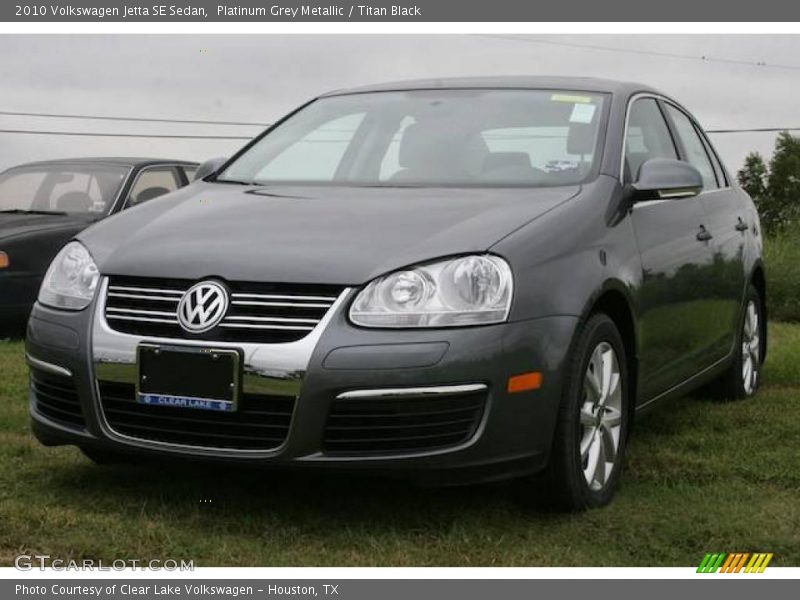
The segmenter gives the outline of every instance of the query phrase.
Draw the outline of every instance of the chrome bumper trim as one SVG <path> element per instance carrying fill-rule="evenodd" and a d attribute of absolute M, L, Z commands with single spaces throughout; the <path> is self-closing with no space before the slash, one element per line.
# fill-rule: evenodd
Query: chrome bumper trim
<path fill-rule="evenodd" d="M 338 395 L 337 399 L 343 400 L 385 398 L 405 398 L 438 397 L 458 395 L 485 391 L 489 388 L 484 384 L 466 384 L 462 385 L 400 388 L 371 389 L 347 391 Z"/>
<path fill-rule="evenodd" d="M 48 373 L 64 377 L 72 378 L 73 374 L 69 369 L 47 362 L 37 359 L 26 353 L 25 356 L 28 366 Z"/>

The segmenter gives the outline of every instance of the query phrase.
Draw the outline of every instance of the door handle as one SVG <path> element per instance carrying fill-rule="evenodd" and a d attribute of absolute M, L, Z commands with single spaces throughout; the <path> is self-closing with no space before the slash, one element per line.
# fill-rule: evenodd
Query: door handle
<path fill-rule="evenodd" d="M 748 224 L 743 221 L 741 217 L 739 217 L 738 220 L 737 224 L 735 225 L 735 229 L 740 232 L 746 232 L 749 228 Z"/>
<path fill-rule="evenodd" d="M 700 227 L 700 231 L 697 233 L 696 238 L 698 241 L 707 242 L 713 238 L 712 234 L 705 228 L 702 224 Z"/>

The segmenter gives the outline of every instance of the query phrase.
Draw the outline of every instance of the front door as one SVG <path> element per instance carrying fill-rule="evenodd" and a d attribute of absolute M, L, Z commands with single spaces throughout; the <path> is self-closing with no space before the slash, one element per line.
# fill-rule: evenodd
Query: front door
<path fill-rule="evenodd" d="M 633 208 L 632 221 L 642 261 L 642 281 L 638 296 L 640 355 L 640 388 L 643 398 L 651 398 L 680 383 L 711 364 L 712 339 L 709 334 L 709 329 L 716 331 L 713 298 L 707 284 L 713 265 L 713 250 L 704 225 L 707 218 L 697 197 L 641 203 Z"/>
<path fill-rule="evenodd" d="M 713 296 L 706 284 L 713 265 L 713 248 L 702 203 L 696 198 L 640 202 L 631 209 L 631 218 L 641 258 L 642 270 L 641 284 L 637 292 L 639 355 L 639 394 L 641 402 L 648 400 L 684 381 L 711 364 L 712 339 L 709 335 L 709 322 L 715 318 Z M 652 158 L 680 158 L 677 145 L 668 125 L 662 108 L 656 99 L 647 97 L 636 99 L 630 108 L 626 138 L 626 179 L 636 181 L 641 164 Z"/>

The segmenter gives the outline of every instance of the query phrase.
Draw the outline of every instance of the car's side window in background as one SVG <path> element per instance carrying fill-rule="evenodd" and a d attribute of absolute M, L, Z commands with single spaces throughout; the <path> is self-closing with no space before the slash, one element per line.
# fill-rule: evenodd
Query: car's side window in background
<path fill-rule="evenodd" d="M 26 171 L 18 172 L 11 171 L 3 174 L 0 183 L 0 210 L 21 209 L 25 210 L 34 209 L 51 209 L 50 204 L 36 203 L 37 197 L 41 196 L 41 190 L 47 175 L 47 171 Z"/>
<path fill-rule="evenodd" d="M 138 176 L 128 196 L 126 208 L 138 205 L 150 200 L 174 191 L 181 187 L 181 182 L 178 180 L 176 171 L 171 167 L 157 167 L 143 170 Z"/>
<path fill-rule="evenodd" d="M 196 166 L 183 166 L 182 168 L 185 174 L 188 183 L 190 183 L 194 180 L 198 167 Z"/>
<path fill-rule="evenodd" d="M 686 160 L 701 172 L 705 190 L 718 188 L 715 171 L 703 142 L 700 138 L 693 123 L 683 112 L 671 105 L 667 104 L 667 111 L 675 126 L 679 138 L 686 154 Z"/>
<path fill-rule="evenodd" d="M 634 101 L 629 111 L 626 138 L 625 154 L 627 175 L 626 179 L 630 181 L 637 181 L 640 167 L 645 161 L 655 158 L 668 158 L 677 159 L 678 155 L 667 124 L 656 100 L 652 98 L 641 98 Z"/>

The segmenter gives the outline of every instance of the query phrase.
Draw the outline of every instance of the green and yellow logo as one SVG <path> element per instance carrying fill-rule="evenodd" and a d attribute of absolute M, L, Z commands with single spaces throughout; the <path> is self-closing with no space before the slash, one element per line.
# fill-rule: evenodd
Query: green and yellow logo
<path fill-rule="evenodd" d="M 706 553 L 697 570 L 698 573 L 763 573 L 766 568 L 773 557 L 773 553 Z"/>

